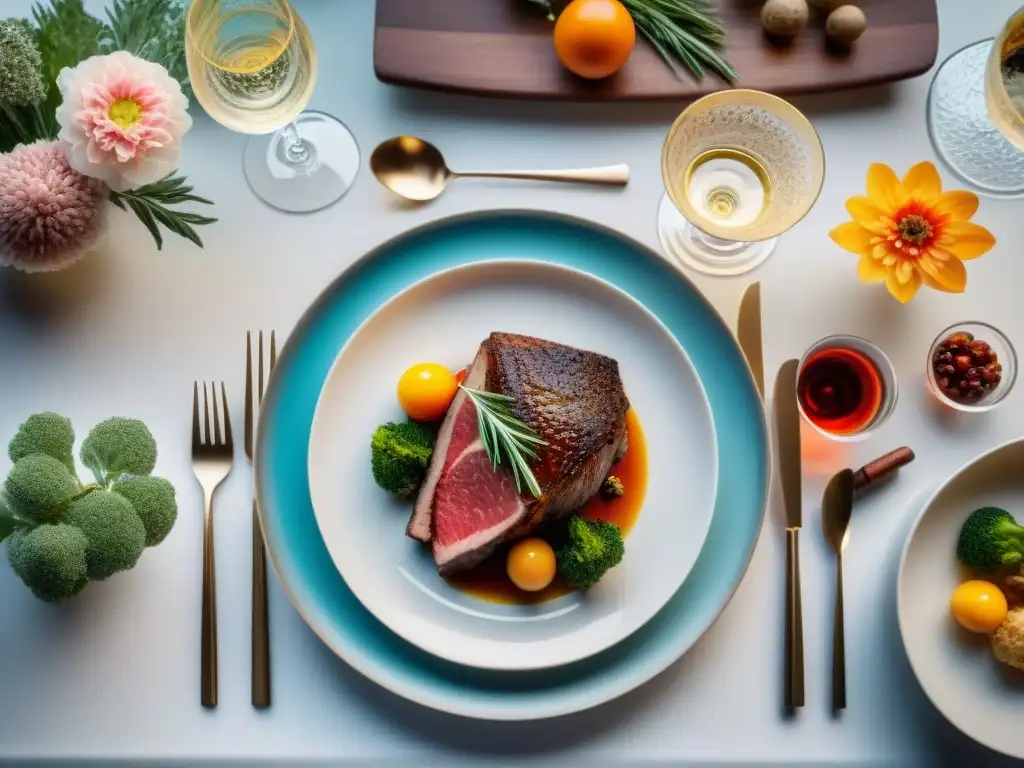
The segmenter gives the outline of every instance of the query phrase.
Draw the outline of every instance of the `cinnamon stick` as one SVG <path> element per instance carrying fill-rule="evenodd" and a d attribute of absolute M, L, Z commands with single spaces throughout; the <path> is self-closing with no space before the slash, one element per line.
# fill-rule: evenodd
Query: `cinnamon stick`
<path fill-rule="evenodd" d="M 912 462 L 915 458 L 914 452 L 908 447 L 904 446 L 896 449 L 864 465 L 854 473 L 853 480 L 855 493 L 863 493 L 880 484 L 883 480 L 891 479 L 900 468 Z"/>

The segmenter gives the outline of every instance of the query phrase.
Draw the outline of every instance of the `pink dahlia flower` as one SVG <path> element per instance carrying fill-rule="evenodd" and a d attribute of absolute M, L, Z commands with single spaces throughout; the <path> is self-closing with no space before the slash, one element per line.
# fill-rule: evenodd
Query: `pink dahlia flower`
<path fill-rule="evenodd" d="M 55 141 L 40 141 L 30 145 L 18 145 L 10 154 L 0 155 L 0 266 L 12 266 L 27 272 L 54 271 L 65 268 L 84 255 L 95 242 L 102 230 L 106 203 L 106 191 L 100 182 L 77 173 L 69 164 L 65 145 Z"/>
<path fill-rule="evenodd" d="M 177 167 L 182 136 L 191 128 L 192 121 L 187 112 L 188 102 L 179 85 L 162 66 L 137 58 L 123 50 L 106 55 L 89 57 L 73 68 L 63 68 L 56 81 L 64 99 L 57 111 L 57 119 L 61 126 L 59 137 L 70 144 L 69 159 L 72 167 L 80 173 L 103 180 L 115 191 L 124 191 L 158 181 Z"/>

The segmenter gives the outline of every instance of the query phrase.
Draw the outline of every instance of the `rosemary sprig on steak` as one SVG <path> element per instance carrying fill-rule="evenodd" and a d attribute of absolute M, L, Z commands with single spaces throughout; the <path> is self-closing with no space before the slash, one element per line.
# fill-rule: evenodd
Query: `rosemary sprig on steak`
<path fill-rule="evenodd" d="M 512 408 L 513 398 L 505 395 L 460 386 L 475 406 L 478 420 L 478 431 L 486 453 L 495 470 L 503 459 L 507 459 L 519 491 L 523 491 L 523 485 L 535 497 L 540 497 L 541 489 L 528 463 L 528 459 L 537 458 L 535 447 L 548 444 L 537 433 L 515 414 Z"/>

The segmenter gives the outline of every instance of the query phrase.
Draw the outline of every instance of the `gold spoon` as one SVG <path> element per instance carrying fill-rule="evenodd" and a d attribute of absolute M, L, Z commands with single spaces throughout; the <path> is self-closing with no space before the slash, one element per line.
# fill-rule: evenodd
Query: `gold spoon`
<path fill-rule="evenodd" d="M 375 148 L 370 159 L 371 170 L 383 185 L 399 196 L 416 201 L 429 201 L 440 195 L 451 180 L 461 177 L 480 177 L 587 183 L 622 186 L 627 184 L 629 176 L 628 166 L 623 164 L 589 169 L 476 172 L 454 172 L 447 167 L 443 155 L 435 146 L 419 138 L 410 136 L 399 136 L 384 141 Z"/>
<path fill-rule="evenodd" d="M 822 520 L 824 536 L 836 555 L 836 573 L 833 642 L 833 665 L 832 680 L 833 710 L 838 711 L 846 708 L 846 685 L 842 563 L 843 551 L 849 540 L 854 491 L 854 471 L 845 468 L 831 478 L 825 490 L 822 503 Z"/>

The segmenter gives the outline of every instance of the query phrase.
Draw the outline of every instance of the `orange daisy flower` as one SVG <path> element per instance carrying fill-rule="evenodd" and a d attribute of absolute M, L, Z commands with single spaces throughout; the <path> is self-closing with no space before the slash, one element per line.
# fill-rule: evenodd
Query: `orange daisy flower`
<path fill-rule="evenodd" d="M 956 293 L 965 291 L 967 276 L 963 261 L 980 257 L 995 245 L 995 237 L 986 229 L 969 221 L 979 206 L 978 196 L 970 192 L 957 190 L 943 192 L 940 177 L 931 161 L 915 164 L 901 181 L 889 166 L 881 163 L 871 164 L 867 176 L 867 196 L 855 196 L 847 200 L 846 209 L 854 220 L 841 225 L 830 232 L 831 239 L 842 248 L 860 255 L 857 274 L 864 283 L 885 283 L 890 293 L 902 303 L 910 301 L 922 284 L 941 291 Z"/>

